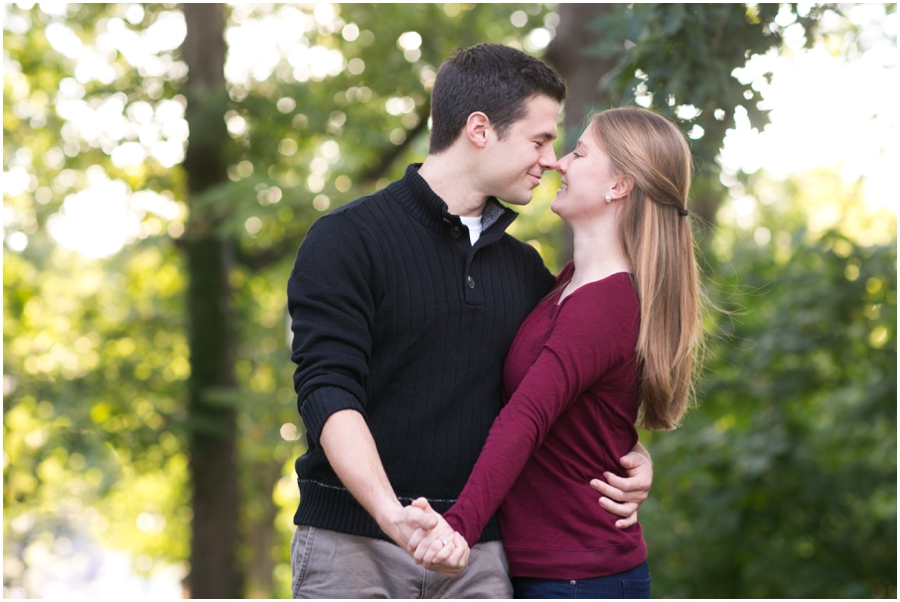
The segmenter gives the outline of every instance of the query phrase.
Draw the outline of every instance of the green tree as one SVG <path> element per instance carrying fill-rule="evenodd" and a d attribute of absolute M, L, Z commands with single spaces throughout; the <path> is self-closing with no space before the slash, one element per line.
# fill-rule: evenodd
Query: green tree
<path fill-rule="evenodd" d="M 843 184 L 835 174 L 822 171 L 778 185 L 758 174 L 747 183 L 752 194 L 778 200 L 758 207 L 753 227 L 745 229 L 720 219 L 716 236 L 725 238 L 710 260 L 720 277 L 714 300 L 736 311 L 721 322 L 721 336 L 713 342 L 698 394 L 700 406 L 689 413 L 681 430 L 648 435 L 656 466 L 655 492 L 641 513 L 654 565 L 654 584 L 668 597 L 896 597 L 896 271 L 896 216 L 886 210 L 869 218 L 887 238 L 886 244 L 859 244 L 859 232 L 836 229 L 812 236 L 805 228 L 801 198 L 810 185 L 830 189 L 843 208 L 840 224 L 856 221 L 862 211 L 858 188 Z"/>
<path fill-rule="evenodd" d="M 179 174 L 154 161 L 126 167 L 110 157 L 119 144 L 138 139 L 137 131 L 114 131 L 128 109 L 179 106 L 167 86 L 178 66 L 159 77 L 139 77 L 122 55 L 101 48 L 109 62 L 93 74 L 76 70 L 75 57 L 95 41 L 96 22 L 122 22 L 126 7 L 59 5 L 45 7 L 4 5 L 4 166 L 9 174 L 23 178 L 22 185 L 5 186 L 4 323 L 4 536 L 6 557 L 12 560 L 3 585 L 29 592 L 64 577 L 47 569 L 82 566 L 99 536 L 112 547 L 131 549 L 140 559 L 140 571 L 152 569 L 151 557 L 175 562 L 186 556 L 190 510 L 183 484 L 187 474 L 180 424 L 184 419 L 181 394 L 189 369 L 180 305 L 184 284 L 177 256 L 163 233 L 168 223 L 176 233 L 181 210 L 174 198 L 180 184 Z M 86 224 L 77 216 L 86 203 L 95 202 L 116 210 L 128 203 L 134 211 L 118 213 L 108 227 L 125 229 L 133 240 L 126 251 L 100 263 L 66 251 L 49 233 L 70 234 Z M 138 11 L 148 24 L 173 14 L 158 4 Z M 105 121 L 76 121 L 72 117 L 85 110 Z M 159 48 L 157 56 L 170 57 L 174 46 Z"/>
<path fill-rule="evenodd" d="M 851 48 L 865 49 L 864 36 L 838 14 L 847 6 L 637 4 L 633 5 L 561 5 L 559 31 L 546 56 L 570 79 L 570 99 L 566 108 L 566 138 L 577 136 L 587 112 L 632 101 L 665 113 L 679 121 L 690 138 L 699 169 L 692 191 L 692 209 L 701 219 L 707 280 L 716 304 L 736 310 L 734 316 L 712 320 L 711 331 L 717 333 L 698 392 L 700 407 L 688 416 L 682 429 L 667 434 L 644 433 L 657 463 L 654 491 L 641 513 L 654 572 L 654 592 L 677 597 L 849 597 L 896 596 L 896 216 L 884 211 L 876 219 L 860 218 L 857 190 L 848 189 L 829 171 L 783 185 L 764 182 L 762 177 L 743 178 L 765 202 L 750 231 L 729 222 L 732 211 L 716 158 L 726 133 L 742 112 L 757 129 L 768 123 L 756 82 L 736 79 L 732 73 L 754 55 L 780 49 L 787 28 L 801 28 L 808 46 L 821 37 L 836 50 L 835 36 Z M 824 233 L 803 227 L 826 203 L 841 216 L 842 229 Z M 824 15 L 833 16 L 829 31 L 818 31 Z M 860 242 L 862 230 L 881 242 Z"/>
<path fill-rule="evenodd" d="M 814 5 L 801 10 L 800 5 L 760 4 L 646 4 L 560 4 L 560 32 L 547 49 L 547 58 L 569 82 L 570 94 L 565 113 L 565 139 L 572 146 L 583 128 L 586 115 L 613 106 L 638 103 L 672 117 L 692 140 L 691 149 L 699 168 L 692 194 L 692 210 L 705 224 L 712 224 L 723 191 L 716 181 L 719 170 L 716 160 L 727 130 L 733 128 L 738 111 L 747 115 L 752 126 L 761 130 L 768 122 L 768 111 L 759 107 L 762 97 L 752 81 L 741 81 L 732 74 L 754 56 L 781 49 L 785 29 L 796 23 L 803 28 L 807 47 L 815 42 L 818 23 L 830 5 Z M 571 258 L 571 234 L 567 230 L 563 243 L 563 257 Z"/>

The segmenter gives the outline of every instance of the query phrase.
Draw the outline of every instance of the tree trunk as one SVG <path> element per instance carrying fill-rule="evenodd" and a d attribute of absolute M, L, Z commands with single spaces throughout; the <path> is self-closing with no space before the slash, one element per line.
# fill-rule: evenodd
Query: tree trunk
<path fill-rule="evenodd" d="M 613 5 L 592 3 L 584 4 L 563 3 L 559 5 L 560 24 L 553 39 L 547 49 L 545 58 L 566 81 L 568 88 L 568 97 L 565 103 L 564 123 L 566 151 L 574 146 L 584 127 L 584 118 L 593 111 L 607 108 L 613 99 L 596 89 L 600 79 L 613 64 L 611 60 L 585 54 L 584 49 L 598 41 L 598 35 L 589 30 L 588 25 L 605 14 L 617 8 Z M 561 247 L 560 258 L 563 263 L 572 259 L 573 252 L 572 230 L 566 225 Z"/>
<path fill-rule="evenodd" d="M 243 578 L 237 561 L 239 510 L 239 495 L 236 444 L 236 412 L 234 406 L 216 401 L 215 392 L 235 387 L 234 369 L 235 345 L 228 275 L 233 259 L 233 242 L 217 234 L 217 218 L 210 209 L 191 201 L 195 195 L 226 180 L 227 161 L 224 155 L 229 139 L 223 117 L 227 95 L 224 78 L 225 45 L 223 7 L 219 4 L 183 4 L 187 33 L 183 47 L 183 57 L 190 70 L 185 92 L 188 99 L 186 117 L 191 131 L 184 164 L 188 182 L 190 215 L 185 241 L 189 277 L 188 303 L 191 374 L 189 382 L 189 441 L 193 512 L 189 586 L 191 596 L 197 598 L 238 598 L 242 596 Z"/>

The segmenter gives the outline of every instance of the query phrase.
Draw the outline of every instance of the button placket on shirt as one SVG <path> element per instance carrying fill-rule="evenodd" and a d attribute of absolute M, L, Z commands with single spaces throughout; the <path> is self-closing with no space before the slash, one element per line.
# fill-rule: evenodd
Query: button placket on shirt
<path fill-rule="evenodd" d="M 466 302 L 471 305 L 481 305 L 484 301 L 482 288 L 477 286 L 477 282 L 473 275 L 480 273 L 475 264 L 477 255 L 480 247 L 478 248 L 470 246 L 467 250 L 464 268 L 464 287 Z"/>
<path fill-rule="evenodd" d="M 452 238 L 459 239 L 463 233 L 463 229 L 458 225 L 455 224 L 450 220 L 444 217 L 443 222 L 449 226 L 449 232 Z M 475 287 L 475 282 L 471 275 L 467 274 L 471 264 L 471 257 L 467 256 L 465 263 L 465 279 L 464 281 L 466 286 L 471 292 Z M 467 293 L 467 301 L 472 301 Z M 472 252 L 470 248 L 469 255 Z"/>

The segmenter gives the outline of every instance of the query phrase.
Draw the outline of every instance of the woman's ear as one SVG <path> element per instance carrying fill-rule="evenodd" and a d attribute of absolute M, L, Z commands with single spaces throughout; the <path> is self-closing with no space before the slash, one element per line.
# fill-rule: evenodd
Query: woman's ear
<path fill-rule="evenodd" d="M 633 178 L 627 174 L 623 176 L 619 176 L 611 189 L 612 194 L 615 199 L 621 199 L 627 196 L 633 189 L 635 184 Z"/>
<path fill-rule="evenodd" d="M 488 133 L 492 128 L 490 120 L 486 114 L 479 111 L 477 111 L 470 114 L 466 121 L 465 132 L 468 139 L 472 144 L 479 148 L 483 148 L 487 144 Z"/>

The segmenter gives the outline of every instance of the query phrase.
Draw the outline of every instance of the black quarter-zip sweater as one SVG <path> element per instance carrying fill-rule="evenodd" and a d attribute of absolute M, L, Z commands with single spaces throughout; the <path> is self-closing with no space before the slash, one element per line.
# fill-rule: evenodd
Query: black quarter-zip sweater
<path fill-rule="evenodd" d="M 482 235 L 472 247 L 466 228 L 417 173 L 418 165 L 410 165 L 404 177 L 371 196 L 363 197 L 324 216 L 312 226 L 300 248 L 288 284 L 288 306 L 293 330 L 292 359 L 297 365 L 294 381 L 309 450 L 295 462 L 301 498 L 293 523 L 387 540 L 387 536 L 338 479 L 319 444 L 319 435 L 327 418 L 336 411 L 355 408 L 366 418 L 390 483 L 403 505 L 422 495 L 438 513 L 448 510 L 462 490 L 502 406 L 501 387 L 503 362 L 520 324 L 555 281 L 534 249 L 504 232 L 518 214 L 491 199 L 484 210 Z M 482 533 L 481 541 L 499 540 L 500 532 L 495 516 Z"/>

